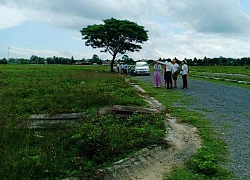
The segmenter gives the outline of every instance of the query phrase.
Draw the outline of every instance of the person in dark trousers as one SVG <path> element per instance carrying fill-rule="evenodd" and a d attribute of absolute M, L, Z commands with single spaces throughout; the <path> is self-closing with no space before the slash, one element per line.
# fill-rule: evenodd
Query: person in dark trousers
<path fill-rule="evenodd" d="M 188 73 L 188 69 L 187 62 L 188 61 L 184 60 L 182 62 L 182 76 L 183 84 L 182 89 L 187 89 L 188 85 L 187 79 Z"/>
<path fill-rule="evenodd" d="M 116 66 L 117 67 L 117 71 L 119 74 L 120 65 L 118 62 Z"/>
<path fill-rule="evenodd" d="M 177 88 L 177 79 L 179 71 L 179 65 L 177 64 L 175 59 L 172 60 L 173 68 L 173 75 L 172 75 L 174 83 L 174 88 Z"/>
<path fill-rule="evenodd" d="M 165 73 L 164 78 L 164 79 L 166 82 L 167 89 L 171 89 L 173 88 L 172 84 L 172 80 L 173 64 L 171 63 L 171 59 L 167 59 L 167 61 L 165 62 L 157 61 L 158 63 L 166 65 Z"/>
<path fill-rule="evenodd" d="M 121 74 L 124 74 L 124 63 L 121 63 L 120 66 Z"/>
<path fill-rule="evenodd" d="M 172 79 L 173 65 L 171 62 L 171 59 L 167 59 L 167 62 L 165 62 L 166 66 L 166 79 L 167 89 L 172 89 L 173 85 L 172 87 Z"/>
<path fill-rule="evenodd" d="M 167 83 L 166 79 L 167 81 L 166 70 L 166 66 L 165 64 L 163 68 L 164 74 L 163 75 L 164 83 L 164 87 L 166 87 L 166 81 Z"/>

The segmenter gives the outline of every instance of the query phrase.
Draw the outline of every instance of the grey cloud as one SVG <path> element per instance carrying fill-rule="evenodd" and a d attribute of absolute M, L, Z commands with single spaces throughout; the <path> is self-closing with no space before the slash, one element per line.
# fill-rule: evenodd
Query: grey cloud
<path fill-rule="evenodd" d="M 34 19 L 42 20 L 48 23 L 60 26 L 72 28 L 77 28 L 87 25 L 87 23 L 92 22 L 91 24 L 96 23 L 101 23 L 103 19 L 107 19 L 112 17 L 121 19 L 128 18 L 136 18 L 142 14 L 139 11 L 146 13 L 147 9 L 141 7 L 147 5 L 146 0 L 141 0 L 140 2 L 131 0 L 120 0 L 119 2 L 115 0 L 101 0 L 103 1 L 95 0 L 76 0 L 72 1 L 66 0 L 38 0 L 34 1 L 26 0 L 2 0 L 0 3 L 5 6 L 13 8 L 22 9 L 23 13 L 30 16 Z"/>
<path fill-rule="evenodd" d="M 250 15 L 240 10 L 239 5 L 239 0 L 219 0 L 221 1 L 215 0 L 206 1 L 198 0 L 194 0 L 192 1 L 188 0 L 184 0 L 180 2 L 173 0 L 162 0 L 158 2 L 162 2 L 168 11 L 167 16 L 184 25 L 188 28 L 192 29 L 198 32 L 209 33 L 239 33 L 243 34 L 245 33 L 250 34 L 250 31 L 248 27 L 250 27 Z"/>
<path fill-rule="evenodd" d="M 247 11 L 243 12 L 239 7 L 239 0 L 211 0 L 209 1 L 197 0 L 118 0 L 49 0 L 0 0 L 0 6 L 17 9 L 25 16 L 31 18 L 35 21 L 42 21 L 47 23 L 65 28 L 75 29 L 79 35 L 79 39 L 81 39 L 79 30 L 86 25 L 102 23 L 101 19 L 106 19 L 112 17 L 120 19 L 126 19 L 134 21 L 143 26 L 149 31 L 149 41 L 143 44 L 143 49 L 139 52 L 128 54 L 133 58 L 149 58 L 156 59 L 160 56 L 169 57 L 190 58 L 197 57 L 197 58 L 221 56 L 227 56 L 236 57 L 249 56 L 250 40 L 245 37 L 243 42 L 239 37 L 243 37 L 250 34 L 250 16 Z M 99 49 L 95 51 L 88 47 L 84 48 L 84 52 L 90 56 L 94 53 L 99 53 Z M 41 54 L 50 54 L 50 52 L 41 52 Z M 30 51 L 21 51 L 28 53 Z"/>
<path fill-rule="evenodd" d="M 212 0 L 208 1 L 196 0 L 184 0 L 180 1 L 172 0 L 142 0 L 138 1 L 134 0 L 119 0 L 121 1 L 113 0 L 76 0 L 72 1 L 66 0 L 38 0 L 34 1 L 28 0 L 1 0 L 0 4 L 9 7 L 17 8 L 23 11 L 27 16 L 31 16 L 32 18 L 44 21 L 51 24 L 71 28 L 80 28 L 89 24 L 97 23 L 101 23 L 101 20 L 113 17 L 121 19 L 129 19 L 148 24 L 147 21 L 154 21 L 154 19 L 150 19 L 156 14 L 160 13 L 165 16 L 165 20 L 175 24 L 187 30 L 192 30 L 204 33 L 233 33 L 250 34 L 250 15 L 239 9 L 239 0 Z"/>

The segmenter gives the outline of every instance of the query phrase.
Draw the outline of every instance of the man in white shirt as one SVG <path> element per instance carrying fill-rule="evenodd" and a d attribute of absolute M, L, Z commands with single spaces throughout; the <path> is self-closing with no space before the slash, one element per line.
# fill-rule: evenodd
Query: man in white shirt
<path fill-rule="evenodd" d="M 167 59 L 166 66 L 166 75 L 167 89 L 172 89 L 173 88 L 172 83 L 172 78 L 173 68 L 173 64 L 171 63 L 171 59 Z"/>
<path fill-rule="evenodd" d="M 183 85 L 182 89 L 187 89 L 188 85 L 187 79 L 188 73 L 188 69 L 187 62 L 188 61 L 184 60 L 182 62 L 182 75 Z"/>
<path fill-rule="evenodd" d="M 166 79 L 167 89 L 172 89 L 172 79 L 173 65 L 171 62 L 171 59 L 167 59 L 167 61 L 165 62 L 156 61 L 162 64 L 166 65 Z"/>
<path fill-rule="evenodd" d="M 174 88 L 177 88 L 177 78 L 179 70 L 179 65 L 177 64 L 175 59 L 172 60 L 173 68 L 173 76 L 174 84 Z"/>

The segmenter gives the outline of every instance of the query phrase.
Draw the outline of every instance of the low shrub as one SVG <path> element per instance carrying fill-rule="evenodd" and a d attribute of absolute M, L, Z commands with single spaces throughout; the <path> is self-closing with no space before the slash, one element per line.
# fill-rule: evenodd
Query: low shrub
<path fill-rule="evenodd" d="M 218 169 L 218 165 L 219 161 L 220 160 L 216 159 L 214 152 L 211 152 L 211 149 L 205 147 L 201 147 L 203 148 L 197 150 L 197 152 L 194 156 L 191 161 L 191 166 L 199 172 L 207 174 L 212 174 L 216 173 L 217 169 Z"/>

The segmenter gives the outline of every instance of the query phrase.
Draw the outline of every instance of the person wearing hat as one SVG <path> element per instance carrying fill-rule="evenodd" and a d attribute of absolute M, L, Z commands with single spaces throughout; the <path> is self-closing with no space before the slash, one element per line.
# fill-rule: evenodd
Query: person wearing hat
<path fill-rule="evenodd" d="M 187 61 L 185 60 L 183 60 L 182 63 L 182 76 L 183 84 L 182 89 L 187 89 L 188 83 L 187 81 L 188 71 Z"/>

